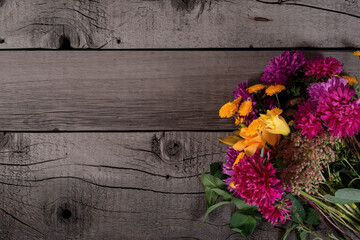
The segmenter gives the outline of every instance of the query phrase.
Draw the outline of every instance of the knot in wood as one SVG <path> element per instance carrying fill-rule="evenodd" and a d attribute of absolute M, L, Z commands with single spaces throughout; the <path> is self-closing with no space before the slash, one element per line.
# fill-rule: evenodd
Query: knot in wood
<path fill-rule="evenodd" d="M 64 203 L 59 206 L 56 212 L 56 215 L 59 221 L 59 222 L 70 223 L 76 221 L 76 208 L 70 204 L 68 203 Z"/>
<path fill-rule="evenodd" d="M 172 140 L 170 140 L 166 143 L 165 148 L 165 153 L 170 157 L 178 155 L 181 149 L 181 145 L 180 142 Z"/>
<path fill-rule="evenodd" d="M 198 1 L 194 0 L 171 0 L 171 4 L 175 10 L 182 12 L 188 12 L 192 11 L 195 7 L 197 5 Z"/>

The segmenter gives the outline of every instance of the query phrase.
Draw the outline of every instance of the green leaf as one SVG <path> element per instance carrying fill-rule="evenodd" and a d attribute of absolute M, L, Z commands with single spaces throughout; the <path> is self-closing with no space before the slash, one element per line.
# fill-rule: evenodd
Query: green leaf
<path fill-rule="evenodd" d="M 360 191 L 359 189 L 349 188 L 342 188 L 344 189 L 340 189 L 335 192 L 335 196 L 327 195 L 324 196 L 325 199 L 329 201 L 334 203 L 345 204 L 352 203 L 356 203 L 360 202 Z"/>
<path fill-rule="evenodd" d="M 202 223 L 204 222 L 209 213 L 210 213 L 217 208 L 223 205 L 231 203 L 231 201 L 222 201 L 220 202 L 219 202 L 215 204 L 208 208 L 204 216 Z"/>
<path fill-rule="evenodd" d="M 321 219 L 320 218 L 316 211 L 312 208 L 307 206 L 303 207 L 305 208 L 306 216 L 304 220 L 304 224 L 305 223 L 313 225 L 317 225 L 321 223 Z"/>
<path fill-rule="evenodd" d="M 258 207 L 256 206 L 249 205 L 242 200 L 234 197 L 232 200 L 233 204 L 234 203 L 238 210 L 238 212 L 247 215 L 257 215 L 254 213 L 257 213 Z"/>
<path fill-rule="evenodd" d="M 246 237 L 250 235 L 254 230 L 256 226 L 256 220 L 251 216 L 242 214 L 238 212 L 235 212 L 232 217 L 230 223 L 230 228 L 234 231 L 239 232 L 242 236 Z"/>
<path fill-rule="evenodd" d="M 226 189 L 226 186 L 224 182 L 220 179 L 216 177 L 211 175 L 212 174 L 202 174 L 201 176 L 201 180 L 203 184 L 206 188 L 211 188 L 209 189 L 215 188 Z"/>
<path fill-rule="evenodd" d="M 291 200 L 292 204 L 291 208 L 292 212 L 290 215 L 291 216 L 291 220 L 297 223 L 300 223 L 304 221 L 305 217 L 305 212 L 304 208 L 298 199 L 293 195 L 290 194 L 286 197 L 289 198 Z"/>
<path fill-rule="evenodd" d="M 207 188 L 205 188 L 205 199 L 208 207 L 212 206 L 215 203 L 219 196 L 216 192 L 211 189 Z"/>
<path fill-rule="evenodd" d="M 224 200 L 229 201 L 231 201 L 233 197 L 230 193 L 224 190 L 217 188 L 213 188 L 212 190 L 219 195 L 223 196 Z"/>
<path fill-rule="evenodd" d="M 302 230 L 298 230 L 297 234 L 296 235 L 296 239 L 299 240 L 306 240 L 307 232 L 307 231 Z"/>
<path fill-rule="evenodd" d="M 292 223 L 286 230 L 284 234 L 281 239 L 282 240 L 286 240 L 286 239 L 291 232 L 297 225 L 296 223 Z"/>
<path fill-rule="evenodd" d="M 210 174 L 220 179 L 224 179 L 230 177 L 228 176 L 227 175 L 222 173 L 222 164 L 220 163 L 214 163 L 210 164 Z"/>

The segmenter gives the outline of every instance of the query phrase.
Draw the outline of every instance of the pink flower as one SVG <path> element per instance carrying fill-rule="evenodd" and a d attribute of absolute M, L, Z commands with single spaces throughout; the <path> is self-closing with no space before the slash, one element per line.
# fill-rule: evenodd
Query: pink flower
<path fill-rule="evenodd" d="M 324 125 L 328 127 L 330 133 L 334 136 L 340 136 L 342 137 L 351 136 L 358 133 L 360 129 L 360 100 L 358 99 L 353 102 L 351 102 L 352 97 L 355 95 L 355 91 L 348 85 L 345 86 L 341 85 L 337 87 L 330 87 L 327 93 L 320 97 L 318 104 L 317 111 L 321 118 L 324 122 Z"/>
<path fill-rule="evenodd" d="M 312 83 L 307 89 L 308 94 L 309 98 L 308 101 L 312 101 L 317 103 L 317 102 L 322 95 L 327 92 L 330 87 L 334 87 L 336 88 L 341 85 L 345 86 L 346 85 L 348 81 L 345 79 L 341 77 L 336 77 L 334 76 L 330 78 L 325 82 L 317 83 Z"/>
<path fill-rule="evenodd" d="M 245 156 L 240 160 L 239 164 L 234 167 L 234 174 L 232 178 L 236 187 L 236 191 L 244 200 L 246 202 L 251 205 L 264 206 L 268 206 L 275 202 L 275 200 L 283 196 L 283 191 L 281 187 L 281 181 L 275 177 L 276 172 L 270 162 L 270 151 L 264 154 L 264 157 L 261 158 L 259 148 L 256 153 L 252 156 Z"/>
<path fill-rule="evenodd" d="M 319 56 L 315 59 L 311 58 L 311 60 L 306 62 L 306 67 L 305 65 L 304 71 L 306 75 L 316 75 L 318 79 L 319 78 L 326 75 L 330 76 L 335 74 L 339 74 L 343 69 L 343 64 L 336 59 L 332 57 L 328 57 L 324 59 L 322 56 Z"/>
<path fill-rule="evenodd" d="M 260 207 L 259 210 L 262 214 L 264 218 L 268 220 L 271 224 L 276 225 L 279 221 L 283 224 L 285 223 L 287 219 L 290 219 L 289 213 L 292 212 L 289 208 L 293 205 L 292 204 L 290 199 L 284 200 L 284 198 L 281 202 L 273 204 L 274 205 L 264 206 Z"/>
<path fill-rule="evenodd" d="M 320 117 L 319 116 L 316 111 L 316 103 L 314 102 L 307 101 L 303 106 L 301 105 L 298 106 L 298 110 L 294 115 L 294 121 L 298 124 L 294 127 L 297 129 L 301 129 L 301 134 L 303 135 L 307 135 L 308 138 L 311 138 L 315 136 L 319 133 L 322 135 L 323 134 L 323 130 Z"/>

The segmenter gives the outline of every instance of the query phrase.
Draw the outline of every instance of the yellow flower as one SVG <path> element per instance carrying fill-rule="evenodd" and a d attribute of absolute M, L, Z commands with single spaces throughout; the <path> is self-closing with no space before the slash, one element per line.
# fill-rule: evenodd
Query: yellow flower
<path fill-rule="evenodd" d="M 359 51 L 355 51 L 353 54 L 353 55 L 358 56 L 360 57 L 360 51 L 358 50 Z"/>
<path fill-rule="evenodd" d="M 348 84 L 352 85 L 355 84 L 353 83 L 358 84 L 358 81 L 356 80 L 357 79 L 349 76 L 341 76 L 348 81 Z"/>
<path fill-rule="evenodd" d="M 261 84 L 258 84 L 254 85 L 246 89 L 248 92 L 249 93 L 253 93 L 261 90 L 265 88 L 265 85 Z"/>
<path fill-rule="evenodd" d="M 265 93 L 269 96 L 271 96 L 275 94 L 279 93 L 284 90 L 286 89 L 284 85 L 272 85 L 268 87 L 265 91 Z"/>
<path fill-rule="evenodd" d="M 252 101 L 249 100 L 242 102 L 239 108 L 238 112 L 240 116 L 248 116 L 252 109 L 253 105 Z"/>
<path fill-rule="evenodd" d="M 243 138 L 236 142 L 233 146 L 234 149 L 240 151 L 244 151 L 247 156 L 254 155 L 257 149 L 260 149 L 264 147 L 269 150 L 268 143 L 275 148 L 279 141 L 280 141 L 281 135 L 271 133 L 264 129 L 266 125 L 260 119 L 256 119 L 247 127 L 243 127 L 240 132 L 240 136 Z"/>
<path fill-rule="evenodd" d="M 233 116 L 237 111 L 239 107 L 240 102 L 242 99 L 240 96 L 239 98 L 233 101 L 234 102 L 229 102 L 222 106 L 220 110 L 219 111 L 219 116 L 222 118 L 229 118 Z"/>
<path fill-rule="evenodd" d="M 257 135 L 258 134 L 258 130 L 262 129 L 266 126 L 265 125 L 262 120 L 258 118 L 258 119 L 253 120 L 247 128 L 245 132 L 243 132 L 243 135 L 245 135 L 245 138 L 253 137 Z M 240 131 L 240 135 L 241 137 L 241 133 Z"/>
<path fill-rule="evenodd" d="M 283 110 L 278 108 L 274 108 L 270 110 L 273 114 L 278 115 L 280 115 L 283 111 Z"/>
<path fill-rule="evenodd" d="M 272 112 L 268 110 L 266 115 L 264 114 L 260 114 L 260 119 L 263 121 L 266 126 L 266 128 L 265 129 L 271 133 L 276 134 L 280 134 L 286 136 L 289 134 L 290 134 L 290 129 L 287 123 L 284 118 L 278 115 L 273 114 Z"/>

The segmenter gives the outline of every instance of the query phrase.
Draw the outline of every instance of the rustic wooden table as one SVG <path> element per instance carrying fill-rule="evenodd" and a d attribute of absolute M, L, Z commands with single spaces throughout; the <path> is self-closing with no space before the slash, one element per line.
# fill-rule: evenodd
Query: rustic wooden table
<path fill-rule="evenodd" d="M 249 0 L 140 0 L 136 1 L 94 0 L 0 0 L 0 160 L 0 239 L 234 239 L 241 239 L 240 235 L 230 231 L 228 225 L 232 210 L 229 206 L 213 212 L 201 228 L 200 224 L 206 208 L 200 174 L 207 171 L 209 163 L 223 161 L 226 147 L 216 139 L 233 129 L 232 122 L 218 118 L 218 108 L 229 99 L 236 84 L 247 79 L 256 81 L 267 62 L 284 48 L 312 47 L 328 49 L 305 50 L 308 58 L 316 54 L 331 55 L 345 63 L 345 71 L 352 76 L 358 73 L 359 65 L 351 55 L 351 50 L 345 48 L 360 46 L 360 2 L 328 0 L 307 1 Z M 249 239 L 280 239 L 283 230 L 262 223 Z M 69 49 L 73 51 L 47 50 L 43 49 Z M 108 50 L 77 50 L 87 48 Z"/>

